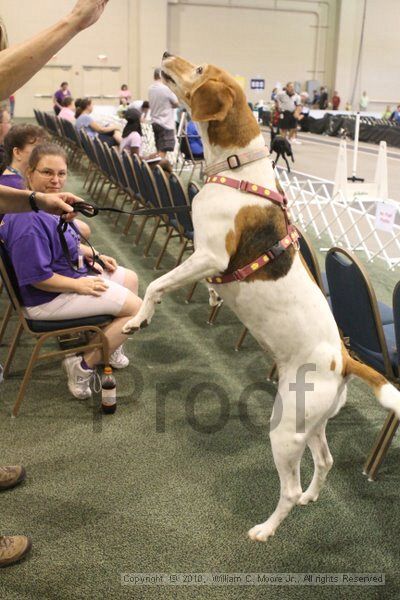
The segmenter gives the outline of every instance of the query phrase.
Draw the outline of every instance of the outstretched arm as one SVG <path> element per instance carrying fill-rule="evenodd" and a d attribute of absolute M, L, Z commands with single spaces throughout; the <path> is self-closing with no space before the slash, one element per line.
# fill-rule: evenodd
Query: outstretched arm
<path fill-rule="evenodd" d="M 95 23 L 101 15 L 106 5 L 109 0 L 78 0 L 70 14 L 51 27 L 41 32 L 29 40 L 9 48 L 0 53 L 0 100 L 6 99 L 22 86 L 46 64 L 50 58 L 74 37 L 79 32 Z"/>

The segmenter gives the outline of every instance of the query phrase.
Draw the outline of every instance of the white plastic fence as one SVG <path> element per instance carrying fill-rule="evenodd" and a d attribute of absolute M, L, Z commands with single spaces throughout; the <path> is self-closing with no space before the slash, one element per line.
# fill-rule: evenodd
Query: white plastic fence
<path fill-rule="evenodd" d="M 385 203 L 390 207 L 396 206 L 396 218 L 391 230 L 387 231 L 377 227 L 375 214 L 377 203 L 367 202 L 362 197 L 356 198 L 350 203 L 340 192 L 333 196 L 333 182 L 326 180 L 313 180 L 306 178 L 299 178 L 293 174 L 289 175 L 283 168 L 276 168 L 276 174 L 288 199 L 290 212 L 294 221 L 300 228 L 313 234 L 317 239 L 321 240 L 321 246 L 327 242 L 331 246 L 339 246 L 354 252 L 360 251 L 365 254 L 368 262 L 372 262 L 377 259 L 384 260 L 388 269 L 392 270 L 400 265 L 400 222 L 399 205 L 394 201 L 390 200 Z M 320 250 L 328 250 L 325 246 Z"/>

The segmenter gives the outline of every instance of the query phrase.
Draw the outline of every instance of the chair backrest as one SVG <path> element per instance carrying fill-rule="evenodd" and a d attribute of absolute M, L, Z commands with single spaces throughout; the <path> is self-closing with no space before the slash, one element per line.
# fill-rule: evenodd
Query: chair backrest
<path fill-rule="evenodd" d="M 325 293 L 321 272 L 318 261 L 316 253 L 310 240 L 304 232 L 299 230 L 300 236 L 299 242 L 300 244 L 300 251 L 303 258 L 314 279 L 321 290 Z"/>
<path fill-rule="evenodd" d="M 329 286 L 332 311 L 338 326 L 344 336 L 350 338 L 350 347 L 366 362 L 371 364 L 371 352 L 377 355 L 382 355 L 384 370 L 389 377 L 393 377 L 393 371 L 390 361 L 376 297 L 365 268 L 357 258 L 349 252 L 341 248 L 333 248 L 328 251 L 326 258 L 326 273 Z M 378 364 L 371 365 L 378 369 Z"/>
<path fill-rule="evenodd" d="M 92 163 L 96 165 L 101 168 L 98 157 L 91 139 L 83 128 L 79 130 L 76 130 L 80 140 L 82 147 Z"/>
<path fill-rule="evenodd" d="M 140 195 L 144 203 L 148 202 L 147 193 L 147 187 L 143 179 L 143 175 L 141 167 L 141 159 L 137 154 L 133 154 L 131 157 L 133 167 L 139 189 Z"/>
<path fill-rule="evenodd" d="M 160 198 L 159 197 L 157 187 L 152 173 L 150 168 L 145 161 L 142 160 L 140 165 L 143 181 L 146 188 L 146 199 L 152 206 L 157 208 L 161 206 Z"/>
<path fill-rule="evenodd" d="M 393 305 L 393 310 L 394 324 L 396 344 L 398 356 L 400 356 L 400 282 L 398 282 L 395 287 L 393 293 L 393 297 L 392 301 Z"/>
<path fill-rule="evenodd" d="M 128 183 L 122 162 L 121 155 L 117 147 L 113 146 L 111 149 L 111 157 L 113 161 L 114 167 L 115 172 L 116 172 L 119 185 L 123 190 L 129 188 Z"/>
<path fill-rule="evenodd" d="M 143 201 L 139 187 L 133 163 L 131 156 L 127 151 L 123 151 L 122 156 L 122 164 L 124 171 L 128 184 L 128 186 L 131 191 L 136 196 L 142 201 Z"/>
<path fill-rule="evenodd" d="M 57 136 L 59 135 L 59 131 L 58 131 L 55 119 L 55 116 L 49 114 L 49 113 L 45 112 L 44 114 L 43 112 L 44 118 L 45 126 L 48 131 L 53 134 Z"/>
<path fill-rule="evenodd" d="M 103 148 L 103 151 L 106 159 L 109 176 L 110 178 L 113 182 L 118 184 L 118 175 L 116 171 L 114 163 L 111 152 L 111 148 L 108 144 L 100 142 Z"/>
<path fill-rule="evenodd" d="M 167 176 L 163 169 L 158 164 L 153 171 L 154 179 L 156 184 L 161 205 L 164 207 L 173 207 L 173 202 L 171 192 L 169 185 L 169 181 Z"/>
<path fill-rule="evenodd" d="M 188 197 L 190 205 L 192 205 L 193 200 L 197 193 L 199 193 L 200 189 L 199 186 L 195 183 L 191 181 L 188 186 Z"/>
<path fill-rule="evenodd" d="M 169 178 L 169 183 L 173 204 L 175 206 L 190 206 L 189 200 L 180 180 L 175 174 L 171 174 Z M 178 221 L 185 231 L 193 231 L 193 225 L 191 216 L 190 212 L 182 212 L 184 211 L 176 213 Z"/>
<path fill-rule="evenodd" d="M 102 142 L 96 137 L 91 139 L 97 158 L 97 161 L 99 165 L 101 170 L 106 177 L 110 177 L 109 166 L 105 153 L 104 146 Z"/>
<path fill-rule="evenodd" d="M 77 130 L 72 122 L 66 119 L 58 119 L 58 120 L 61 125 L 66 137 L 72 142 L 77 145 L 77 146 L 82 147 L 82 142 Z"/>

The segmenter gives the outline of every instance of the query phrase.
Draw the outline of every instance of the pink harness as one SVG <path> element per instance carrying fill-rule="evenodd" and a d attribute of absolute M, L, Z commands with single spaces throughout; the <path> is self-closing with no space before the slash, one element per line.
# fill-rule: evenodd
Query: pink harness
<path fill-rule="evenodd" d="M 245 193 L 253 194 L 264 198 L 271 201 L 279 206 L 284 211 L 287 233 L 284 238 L 278 241 L 268 249 L 258 258 L 247 265 L 230 273 L 207 278 L 207 282 L 214 284 L 221 284 L 230 283 L 236 281 L 241 281 L 245 279 L 265 265 L 273 261 L 292 245 L 298 248 L 298 241 L 300 236 L 297 230 L 290 222 L 287 210 L 287 201 L 286 197 L 268 188 L 263 187 L 244 180 L 238 180 L 223 176 L 215 175 L 207 178 L 205 184 L 212 183 L 224 185 Z"/>

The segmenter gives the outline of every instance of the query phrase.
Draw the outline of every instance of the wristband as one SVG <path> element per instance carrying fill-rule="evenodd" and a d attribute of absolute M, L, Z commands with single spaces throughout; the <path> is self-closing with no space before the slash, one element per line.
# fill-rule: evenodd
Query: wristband
<path fill-rule="evenodd" d="M 37 212 L 35 213 L 39 212 L 39 208 L 36 203 L 36 194 L 37 193 L 33 192 L 29 195 L 29 203 L 31 207 L 32 211 Z"/>

